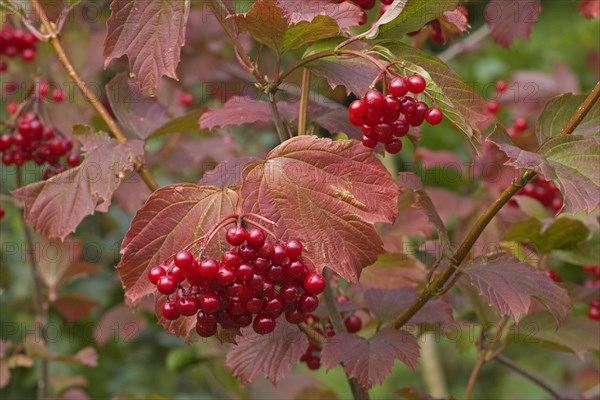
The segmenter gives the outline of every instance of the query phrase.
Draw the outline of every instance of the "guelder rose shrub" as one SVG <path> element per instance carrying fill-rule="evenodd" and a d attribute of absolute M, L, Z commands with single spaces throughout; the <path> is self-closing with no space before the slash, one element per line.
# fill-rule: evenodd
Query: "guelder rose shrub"
<path fill-rule="evenodd" d="M 315 1 L 110 1 L 110 9 L 93 21 L 81 11 L 95 2 L 51 3 L 34 0 L 1 3 L 0 54 L 3 102 L 0 142 L 2 181 L 0 216 L 11 240 L 22 235 L 32 280 L 35 328 L 18 340 L 3 333 L 0 344 L 0 388 L 21 384 L 16 368 L 28 368 L 37 383 L 37 398 L 89 398 L 85 377 L 64 375 L 56 362 L 103 368 L 94 346 L 82 346 L 70 354 L 48 336 L 49 321 L 74 322 L 99 319 L 99 326 L 133 318 L 139 328 L 157 320 L 164 331 L 213 352 L 243 386 L 265 376 L 274 384 L 286 379 L 299 383 L 291 396 L 330 397 L 313 376 L 307 385 L 295 370 L 301 362 L 310 370 L 344 370 L 353 398 L 364 399 L 383 390 L 411 398 L 495 396 L 478 378 L 483 366 L 498 361 L 556 398 L 591 398 L 599 392 L 580 383 L 559 386 L 513 361 L 512 350 L 535 352 L 542 346 L 579 355 L 578 365 L 599 371 L 583 357 L 596 357 L 600 346 L 600 268 L 598 261 L 600 178 L 600 83 L 580 90 L 567 66 L 556 64 L 553 73 L 522 71 L 494 82 L 468 82 L 446 63 L 480 47 L 494 49 L 528 39 L 537 20 L 545 17 L 539 0 L 511 2 L 491 0 L 477 6 L 463 0 Z M 434 337 L 473 353 L 460 362 L 473 369 L 459 393 L 448 393 Z M 117 266 L 105 274 L 119 279 L 118 302 L 109 309 L 90 292 L 70 290 L 82 281 L 94 283 L 102 264 Z M 388 388 L 396 360 L 414 370 L 437 371 L 438 380 L 403 377 L 405 388 Z M 118 254 L 86 262 L 85 242 L 117 236 Z M 168 356 L 166 363 L 173 372 L 205 361 L 197 353 L 181 358 Z M 599 2 L 580 0 L 577 25 L 600 15 Z M 430 173 L 443 174 L 456 165 L 454 179 L 435 180 Z M 471 36 L 471 23 L 480 24 L 474 10 L 486 20 Z M 38 250 L 50 247 L 59 253 L 52 259 Z M 146 334 L 143 342 L 158 347 L 154 335 Z M 160 347 L 175 343 L 161 336 Z M 108 340 L 100 335 L 95 340 L 100 347 Z M 535 91 L 518 92 L 533 83 Z M 93 47 L 102 42 L 102 55 Z"/>

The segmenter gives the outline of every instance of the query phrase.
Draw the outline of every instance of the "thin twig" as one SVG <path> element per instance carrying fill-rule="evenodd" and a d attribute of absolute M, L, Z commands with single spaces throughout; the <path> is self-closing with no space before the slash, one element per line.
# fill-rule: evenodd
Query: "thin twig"
<path fill-rule="evenodd" d="M 594 104 L 597 102 L 600 97 L 600 81 L 598 81 L 592 91 L 588 96 L 569 121 L 565 127 L 560 133 L 561 136 L 568 135 L 572 133 L 576 128 L 583 120 L 591 110 Z"/>
<path fill-rule="evenodd" d="M 437 55 L 439 59 L 446 63 L 457 56 L 465 51 L 468 51 L 473 49 L 489 36 L 490 31 L 486 23 L 483 26 L 471 34 L 465 39 L 456 43 Z"/>
<path fill-rule="evenodd" d="M 509 358 L 503 355 L 498 355 L 495 359 L 497 362 L 506 366 L 514 371 L 520 375 L 526 378 L 545 390 L 556 399 L 561 399 L 562 397 L 559 391 L 554 388 L 542 377 L 533 372 L 526 369 L 520 366 L 513 361 Z"/>
<path fill-rule="evenodd" d="M 34 287 L 33 293 L 37 324 L 39 325 L 40 337 L 43 346 L 46 347 L 48 342 L 47 337 L 48 306 L 43 298 L 42 281 L 39 270 L 33 237 L 25 221 L 24 210 L 20 210 L 19 215 L 20 215 L 25 237 L 30 254 L 30 264 Z M 38 379 L 37 396 L 37 400 L 44 400 L 47 394 L 49 379 L 49 361 L 47 357 L 43 357 L 39 360 L 40 364 L 40 374 Z M 17 172 L 16 179 L 18 188 L 22 187 L 21 168 L 17 168 Z"/>
<path fill-rule="evenodd" d="M 326 268 L 323 272 L 323 274 L 326 280 L 326 287 L 323 296 L 330 320 L 335 332 L 337 333 L 346 332 L 345 324 L 339 311 L 336 304 L 335 295 L 332 288 L 328 271 Z M 346 373 L 353 396 L 354 400 L 369 399 L 369 394 L 359 383 L 356 378 L 350 378 L 347 373 Z"/>
<path fill-rule="evenodd" d="M 268 100 L 269 106 L 275 125 L 276 129 L 280 142 L 284 143 L 283 142 L 288 139 L 288 136 L 282 120 L 275 99 L 275 94 L 271 90 L 268 94 Z"/>
<path fill-rule="evenodd" d="M 485 358 L 479 356 L 476 364 L 471 373 L 464 396 L 464 400 L 468 400 L 470 398 L 473 387 L 481 369 L 485 362 Z"/>
<path fill-rule="evenodd" d="M 48 35 L 48 41 L 67 73 L 75 83 L 88 102 L 95 110 L 108 127 L 110 132 L 117 141 L 122 144 L 127 142 L 126 137 L 92 90 L 90 90 L 75 69 L 67 55 L 58 37 L 57 33 L 48 19 L 43 8 L 39 4 L 38 0 L 30 0 L 32 7 L 36 13 L 41 22 L 42 26 Z M 158 190 L 158 185 L 139 160 L 136 164 L 137 169 L 141 177 L 148 187 L 153 191 Z"/>
<path fill-rule="evenodd" d="M 305 68 L 304 67 L 303 71 L 300 102 L 298 122 L 298 135 L 300 136 L 306 134 L 307 116 L 307 111 L 310 94 L 310 85 L 311 73 L 309 69 Z"/>

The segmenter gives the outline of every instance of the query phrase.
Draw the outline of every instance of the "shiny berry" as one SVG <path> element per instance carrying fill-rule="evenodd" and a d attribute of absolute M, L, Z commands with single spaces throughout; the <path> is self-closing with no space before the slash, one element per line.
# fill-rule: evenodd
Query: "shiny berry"
<path fill-rule="evenodd" d="M 200 337 L 210 337 L 216 334 L 217 332 L 217 325 L 215 324 L 196 324 L 196 331 Z"/>
<path fill-rule="evenodd" d="M 425 120 L 431 125 L 438 125 L 443 119 L 443 114 L 442 110 L 437 107 L 434 107 L 427 109 L 425 113 Z"/>
<path fill-rule="evenodd" d="M 208 281 L 217 279 L 219 276 L 220 265 L 216 260 L 212 259 L 206 259 L 201 261 L 199 265 L 199 273 L 202 278 Z"/>
<path fill-rule="evenodd" d="M 212 313 L 216 312 L 220 309 L 221 305 L 221 300 L 220 296 L 216 293 L 206 293 L 200 297 L 199 306 L 200 309 L 208 313 Z"/>
<path fill-rule="evenodd" d="M 367 107 L 365 103 L 363 101 L 359 100 L 355 100 L 350 104 L 349 109 L 349 113 L 351 117 L 360 118 L 364 118 L 366 115 L 367 111 Z"/>
<path fill-rule="evenodd" d="M 295 239 L 290 239 L 285 243 L 285 247 L 287 255 L 291 260 L 296 260 L 301 254 L 303 250 L 303 246 L 302 246 L 301 242 Z"/>
<path fill-rule="evenodd" d="M 239 226 L 234 226 L 227 229 L 226 234 L 226 238 L 227 242 L 233 246 L 239 246 L 245 242 L 248 236 L 247 232 L 243 227 Z"/>
<path fill-rule="evenodd" d="M 159 280 L 162 276 L 166 275 L 166 270 L 161 266 L 155 266 L 148 271 L 148 277 L 149 281 L 155 285 L 157 284 Z"/>
<path fill-rule="evenodd" d="M 402 148 L 402 143 L 403 142 L 398 139 L 392 139 L 392 140 L 385 144 L 385 151 L 391 154 L 396 154 L 400 152 Z"/>
<path fill-rule="evenodd" d="M 399 97 L 405 96 L 408 92 L 409 87 L 408 80 L 403 77 L 395 77 L 388 83 L 388 90 L 390 94 L 394 96 Z"/>
<path fill-rule="evenodd" d="M 191 316 L 196 314 L 198 310 L 198 302 L 195 297 L 180 297 L 177 301 L 177 311 L 182 315 L 187 316 Z"/>
<path fill-rule="evenodd" d="M 381 110 L 385 103 L 383 94 L 376 89 L 370 89 L 365 95 L 363 100 L 369 110 Z"/>
<path fill-rule="evenodd" d="M 275 318 L 272 316 L 267 314 L 261 313 L 255 317 L 252 325 L 255 332 L 259 334 L 267 334 L 271 332 L 275 329 L 276 323 Z"/>
<path fill-rule="evenodd" d="M 351 315 L 344 320 L 344 322 L 346 329 L 349 333 L 355 333 L 359 331 L 362 327 L 362 322 L 360 318 L 354 315 Z"/>
<path fill-rule="evenodd" d="M 157 290 L 161 293 L 167 295 L 174 293 L 177 287 L 177 283 L 175 279 L 172 275 L 165 275 L 160 277 L 157 283 Z"/>
<path fill-rule="evenodd" d="M 181 250 L 175 255 L 174 262 L 175 265 L 184 270 L 186 270 L 191 267 L 194 262 L 194 257 L 190 251 L 186 250 Z"/>
<path fill-rule="evenodd" d="M 411 93 L 417 94 L 421 93 L 425 90 L 426 86 L 426 82 L 424 78 L 422 76 L 418 75 L 413 75 L 408 78 L 408 88 Z"/>
<path fill-rule="evenodd" d="M 170 320 L 176 320 L 180 315 L 179 311 L 177 310 L 177 306 L 175 301 L 166 301 L 162 306 L 162 314 L 165 319 Z"/>
<path fill-rule="evenodd" d="M 314 295 L 308 293 L 304 293 L 300 298 L 298 302 L 298 310 L 305 312 L 311 312 L 315 310 L 318 306 L 319 302 L 318 298 Z"/>
<path fill-rule="evenodd" d="M 185 93 L 181 93 L 179 97 L 179 101 L 180 105 L 184 106 L 189 106 L 193 101 L 193 97 L 191 93 L 189 93 L 183 92 Z"/>
<path fill-rule="evenodd" d="M 326 282 L 325 278 L 321 275 L 316 273 L 310 273 L 305 279 L 303 283 L 304 288 L 307 292 L 312 294 L 317 295 L 323 292 L 326 286 Z"/>
<path fill-rule="evenodd" d="M 248 235 L 247 239 L 246 239 L 249 245 L 255 248 L 259 248 L 264 245 L 266 239 L 266 235 L 264 231 L 261 229 L 256 227 L 252 227 L 247 231 Z"/>

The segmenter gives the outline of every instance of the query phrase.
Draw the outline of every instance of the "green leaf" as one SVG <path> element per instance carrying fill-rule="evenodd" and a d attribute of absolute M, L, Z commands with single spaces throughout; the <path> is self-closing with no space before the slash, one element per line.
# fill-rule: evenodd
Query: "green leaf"
<path fill-rule="evenodd" d="M 557 136 L 548 139 L 540 148 L 537 153 L 526 151 L 516 146 L 503 128 L 497 127 L 489 138 L 510 158 L 506 163 L 517 168 L 533 170 L 554 183 L 560 190 L 564 198 L 566 211 L 572 213 L 584 210 L 589 213 L 598 207 L 600 195 L 600 137 L 585 136 L 579 135 Z"/>
<path fill-rule="evenodd" d="M 285 33 L 282 45 L 282 52 L 286 52 L 288 50 L 298 48 L 308 43 L 316 41 L 323 38 L 335 36 L 339 33 L 339 29 L 338 25 L 334 19 L 328 16 L 318 15 L 311 22 L 303 21 L 291 26 Z"/>
<path fill-rule="evenodd" d="M 502 238 L 503 241 L 510 241 L 530 243 L 537 243 L 540 235 L 541 227 L 541 223 L 538 219 L 534 218 L 530 218 L 525 220 L 519 221 L 512 225 L 507 231 Z"/>
<path fill-rule="evenodd" d="M 547 347 L 555 350 L 575 352 L 581 359 L 589 350 L 600 350 L 600 324 L 585 317 L 569 315 L 563 323 L 557 328 L 554 320 L 551 314 L 547 312 L 539 312 L 530 315 L 521 320 L 519 324 L 513 327 L 509 336 L 510 341 Z"/>
<path fill-rule="evenodd" d="M 591 237 L 586 241 L 575 246 L 567 250 L 559 250 L 554 253 L 554 256 L 563 261 L 576 265 L 584 266 L 585 265 L 596 265 L 598 262 L 598 254 L 600 254 L 600 231 L 596 228 L 592 233 Z"/>
<path fill-rule="evenodd" d="M 588 228 L 579 220 L 568 218 L 560 218 L 553 222 L 542 234 L 539 239 L 539 243 L 540 251 L 547 252 L 554 250 L 568 249 L 586 240 L 590 232 Z"/>
<path fill-rule="evenodd" d="M 201 110 L 195 110 L 189 112 L 182 116 L 173 119 L 167 122 L 157 129 L 152 132 L 148 135 L 148 139 L 162 135 L 176 133 L 192 132 L 196 132 L 200 130 L 199 126 L 198 121 L 202 112 Z"/>
<path fill-rule="evenodd" d="M 386 11 L 372 26 L 370 30 L 366 33 L 365 38 L 369 39 L 373 39 L 377 37 L 379 33 L 379 28 L 383 25 L 388 24 L 394 21 L 402 12 L 404 8 L 409 0 L 394 0 L 392 4 L 388 6 Z"/>
<path fill-rule="evenodd" d="M 467 138 L 471 152 L 477 153 L 481 147 L 481 135 L 479 127 L 489 121 L 489 117 L 484 110 L 484 101 L 468 84 L 441 60 L 422 51 L 405 44 L 391 41 L 387 41 L 374 46 L 373 50 L 377 52 L 383 57 L 391 61 L 404 61 L 408 71 L 422 75 L 427 80 L 427 92 L 435 98 L 438 106 L 443 110 L 445 117 L 455 125 Z"/>
<path fill-rule="evenodd" d="M 446 11 L 453 9 L 457 6 L 458 0 L 395 0 L 394 4 L 390 7 L 392 9 L 388 15 L 387 11 L 376 24 L 374 28 L 367 37 L 369 39 L 377 38 L 382 39 L 388 38 L 397 40 L 398 37 L 410 32 L 417 31 L 430 21 L 440 16 Z M 392 8 L 395 4 L 399 4 L 397 8 Z M 397 13 L 399 7 L 401 12 Z"/>
<path fill-rule="evenodd" d="M 536 199 L 526 196 L 514 196 L 513 199 L 517 202 L 519 209 L 529 216 L 539 219 L 545 219 L 553 217 L 548 210 L 541 202 Z"/>
<path fill-rule="evenodd" d="M 583 103 L 587 96 L 585 95 L 574 95 L 570 93 L 566 93 L 549 101 L 537 122 L 536 127 L 536 133 L 539 143 L 543 143 L 551 137 L 557 136 L 566 125 L 571 118 Z M 600 103 L 596 102 L 588 114 L 576 128 L 572 134 L 576 135 L 591 136 L 600 136 L 600 132 L 599 128 L 600 122 Z"/>

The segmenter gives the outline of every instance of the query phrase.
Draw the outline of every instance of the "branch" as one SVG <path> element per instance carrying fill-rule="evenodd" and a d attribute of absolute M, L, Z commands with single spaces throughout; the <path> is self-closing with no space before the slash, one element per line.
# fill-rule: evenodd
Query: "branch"
<path fill-rule="evenodd" d="M 525 170 L 517 180 L 512 183 L 500 195 L 479 218 L 459 247 L 447 268 L 434 278 L 426 287 L 419 297 L 415 300 L 394 319 L 393 326 L 398 329 L 405 325 L 430 299 L 437 295 L 452 278 L 463 270 L 459 267 L 471 250 L 476 241 L 489 223 L 500 210 L 512 197 L 517 191 L 537 174 L 531 170 Z M 560 134 L 565 135 L 571 134 L 581 122 L 600 98 L 600 83 L 599 81 L 581 106 L 569 121 L 563 129 Z"/>
<path fill-rule="evenodd" d="M 490 32 L 489 27 L 485 24 L 477 30 L 471 34 L 465 39 L 456 43 L 437 55 L 438 58 L 444 62 L 447 63 L 452 59 L 464 52 L 474 49 L 478 45 L 486 38 L 489 36 Z"/>
<path fill-rule="evenodd" d="M 499 355 L 494 359 L 499 363 L 504 365 L 511 369 L 520 375 L 526 378 L 539 386 L 545 390 L 556 399 L 561 399 L 562 395 L 540 376 L 520 366 L 513 361 L 507 357 L 503 355 Z"/>
<path fill-rule="evenodd" d="M 303 72 L 302 83 L 298 122 L 298 136 L 305 135 L 306 133 L 307 115 L 307 111 L 310 94 L 310 85 L 311 73 L 309 69 L 305 68 L 304 67 Z"/>
<path fill-rule="evenodd" d="M 27 246 L 31 255 L 30 260 L 30 264 L 34 287 L 33 293 L 36 317 L 36 321 L 39 327 L 41 341 L 43 346 L 46 347 L 48 342 L 47 337 L 48 305 L 44 301 L 42 291 L 42 281 L 39 272 L 33 237 L 25 221 L 24 210 L 19 210 L 20 220 L 22 224 Z M 47 395 L 47 391 L 49 380 L 49 360 L 43 356 L 40 361 L 40 374 L 38 378 L 37 397 L 38 400 L 44 400 Z M 21 168 L 17 168 L 17 187 L 22 187 Z"/>
<path fill-rule="evenodd" d="M 481 369 L 485 362 L 485 358 L 483 357 L 478 357 L 477 363 L 476 364 L 471 373 L 464 396 L 464 400 L 468 400 L 470 398 L 473 387 Z"/>
<path fill-rule="evenodd" d="M 336 304 L 335 297 L 327 269 L 325 269 L 323 274 L 326 280 L 326 287 L 323 296 L 330 320 L 336 334 L 342 332 L 346 332 L 345 324 L 339 311 Z M 360 385 L 356 378 L 349 378 L 347 371 L 346 373 L 353 396 L 354 400 L 362 400 L 360 399 L 369 400 L 369 393 Z"/>
<path fill-rule="evenodd" d="M 283 124 L 283 122 L 276 103 L 275 99 L 275 95 L 273 91 L 269 91 L 268 96 L 268 100 L 269 106 L 275 125 L 278 136 L 281 142 L 287 141 L 288 135 L 286 129 Z"/>
<path fill-rule="evenodd" d="M 75 83 L 88 102 L 95 110 L 108 127 L 112 135 L 121 145 L 127 141 L 126 137 L 92 90 L 90 90 L 75 69 L 67 55 L 58 37 L 57 33 L 48 19 L 43 9 L 37 0 L 30 0 L 32 7 L 41 21 L 42 26 L 48 36 L 47 40 L 52 47 L 57 57 L 65 69 L 67 73 Z M 150 190 L 154 191 L 158 189 L 158 185 L 149 173 L 139 160 L 136 164 L 138 172 Z"/>

